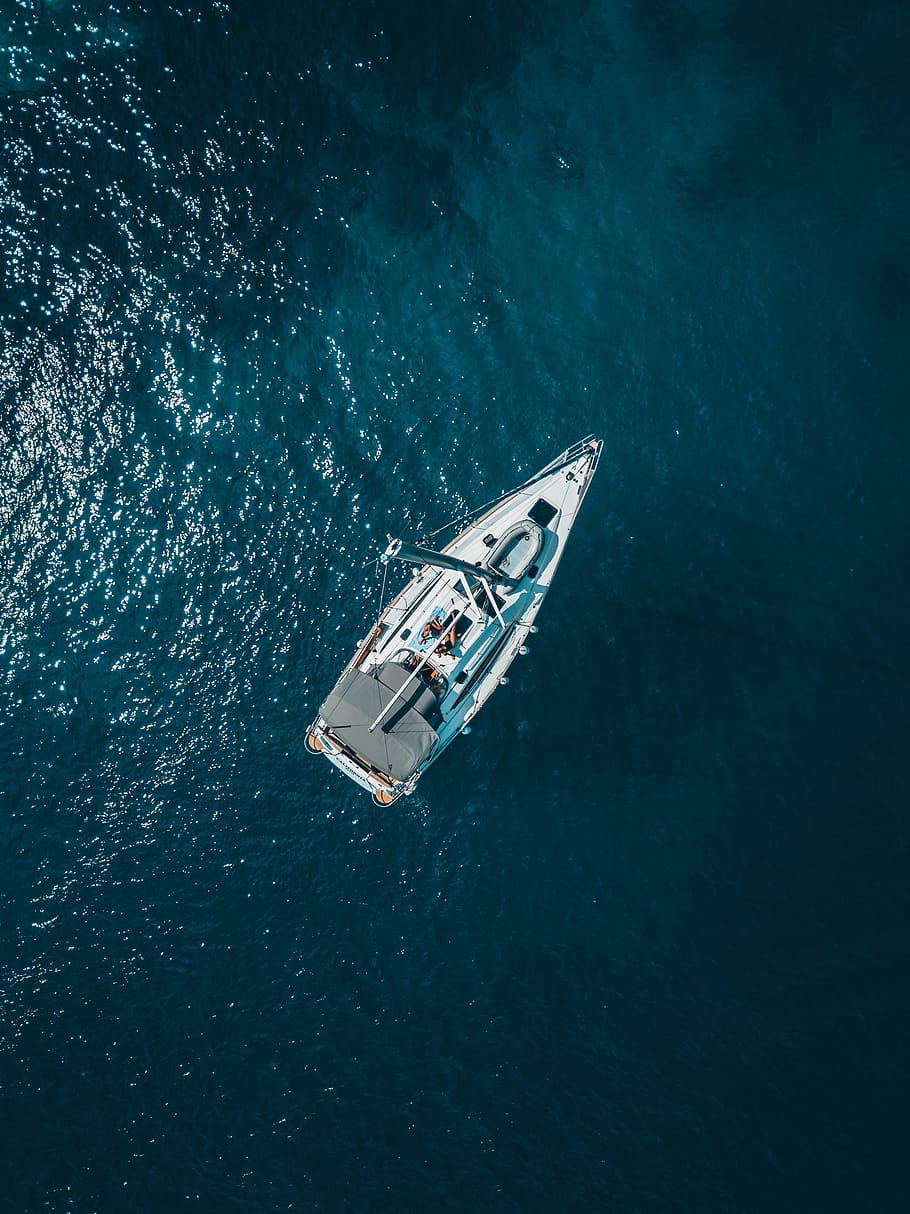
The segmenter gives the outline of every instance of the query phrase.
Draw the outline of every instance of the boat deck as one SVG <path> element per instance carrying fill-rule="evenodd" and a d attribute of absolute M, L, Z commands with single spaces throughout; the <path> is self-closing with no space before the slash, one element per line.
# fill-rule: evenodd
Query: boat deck
<path fill-rule="evenodd" d="M 390 603 L 356 651 L 306 738 L 309 749 L 326 753 L 326 757 L 384 804 L 413 789 L 415 781 L 467 724 L 496 687 L 523 646 L 552 578 L 600 455 L 600 443 L 585 439 L 512 493 L 491 504 L 437 553 L 412 546 L 407 560 L 428 560 Z"/>

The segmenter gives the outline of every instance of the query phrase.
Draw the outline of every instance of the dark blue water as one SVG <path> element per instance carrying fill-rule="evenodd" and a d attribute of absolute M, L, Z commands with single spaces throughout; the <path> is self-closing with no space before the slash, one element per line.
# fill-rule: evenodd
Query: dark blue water
<path fill-rule="evenodd" d="M 7 1211 L 604 1212 L 902 1211 L 906 1208 L 910 897 L 910 512 L 908 508 L 910 281 L 907 7 L 897 2 L 789 4 L 731 0 L 405 5 L 6 0 L 0 94 L 0 1209 Z M 388 531 L 412 536 L 507 488 L 590 430 L 606 439 L 605 454 L 527 660 L 409 799 L 385 810 L 304 750 L 302 734 L 375 609 L 378 585 L 368 562 Z"/>

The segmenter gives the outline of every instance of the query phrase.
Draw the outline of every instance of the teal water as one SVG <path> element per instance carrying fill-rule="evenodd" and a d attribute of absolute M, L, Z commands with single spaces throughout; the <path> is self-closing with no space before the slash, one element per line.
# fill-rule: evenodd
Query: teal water
<path fill-rule="evenodd" d="M 4 5 L 0 133 L 0 1209 L 7 1211 L 352 1211 L 891 1212 L 906 1206 L 909 709 L 906 347 L 910 315 L 907 8 L 897 4 L 791 6 L 732 1 L 404 6 L 26 1 Z M 605 438 L 604 456 L 526 660 L 410 799 L 384 811 L 303 748 L 303 732 L 376 608 L 374 557 L 387 532 L 415 535 L 508 488 L 589 431 Z"/>

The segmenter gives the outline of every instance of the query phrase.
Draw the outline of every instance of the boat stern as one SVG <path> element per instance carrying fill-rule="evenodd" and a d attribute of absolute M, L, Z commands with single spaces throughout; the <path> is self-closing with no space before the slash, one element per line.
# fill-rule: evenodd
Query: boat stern
<path fill-rule="evenodd" d="M 305 737 L 306 748 L 311 754 L 322 755 L 339 770 L 360 786 L 371 793 L 376 804 L 383 806 L 390 805 L 401 796 L 411 791 L 410 785 L 412 781 L 396 781 L 377 771 L 364 767 L 325 727 L 323 722 L 317 721 L 311 727 Z"/>

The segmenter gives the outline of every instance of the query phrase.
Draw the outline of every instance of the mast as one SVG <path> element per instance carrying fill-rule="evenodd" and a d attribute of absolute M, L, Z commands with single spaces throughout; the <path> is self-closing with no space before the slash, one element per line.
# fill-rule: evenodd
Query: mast
<path fill-rule="evenodd" d="M 399 539 L 390 539 L 389 545 L 380 558 L 384 564 L 395 558 L 421 565 L 429 565 L 480 577 L 488 581 L 503 581 L 503 577 L 479 565 L 430 549 L 408 543 Z"/>
<path fill-rule="evenodd" d="M 403 695 L 405 691 L 418 677 L 421 671 L 429 662 L 430 649 L 424 654 L 419 664 L 411 673 L 408 679 L 403 683 L 369 726 L 369 732 L 373 732 L 383 719 L 391 708 Z M 467 612 L 467 604 L 457 614 L 452 621 L 450 627 L 455 628 L 457 624 Z M 468 600 L 473 602 L 473 596 L 468 592 Z M 468 590 L 466 581 L 464 589 Z"/>

